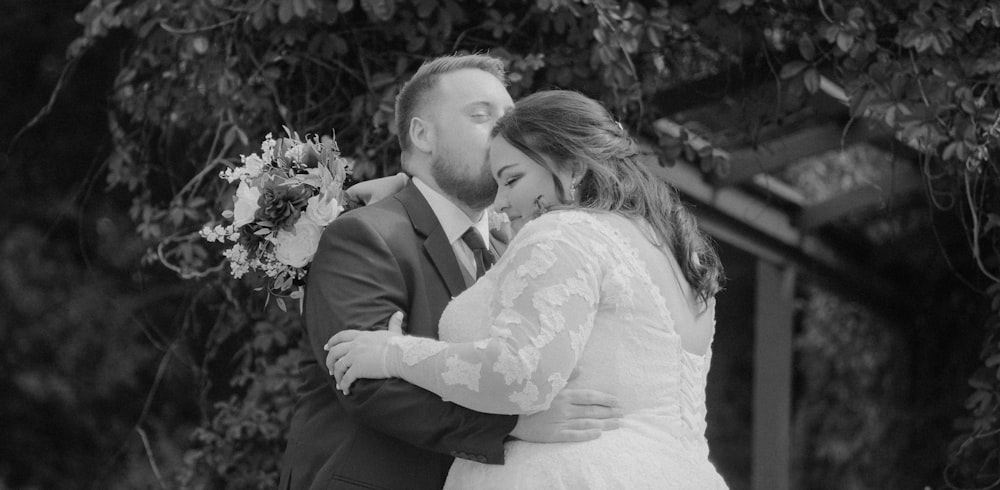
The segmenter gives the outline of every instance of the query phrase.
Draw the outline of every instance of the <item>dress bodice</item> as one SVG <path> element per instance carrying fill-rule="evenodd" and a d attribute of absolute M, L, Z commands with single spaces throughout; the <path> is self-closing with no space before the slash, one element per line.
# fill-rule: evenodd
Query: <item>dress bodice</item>
<path fill-rule="evenodd" d="M 549 212 L 524 226 L 499 262 L 477 283 L 449 303 L 439 323 L 440 341 L 413 337 L 393 337 L 386 358 L 404 378 L 454 402 L 482 412 L 526 414 L 546 409 L 559 391 L 567 386 L 596 389 L 616 396 L 624 412 L 621 427 L 584 443 L 535 443 L 513 440 L 505 444 L 505 464 L 494 466 L 457 458 L 449 473 L 445 489 L 649 489 L 723 489 L 727 486 L 710 461 L 705 432 L 705 389 L 714 330 L 714 299 L 705 304 L 695 299 L 672 254 L 662 252 L 645 222 L 610 213 L 565 210 Z"/>
<path fill-rule="evenodd" d="M 714 303 L 698 306 L 678 269 L 677 262 L 650 239 L 651 233 L 637 221 L 611 213 L 555 210 L 527 224 L 498 263 L 470 289 L 452 300 L 440 320 L 440 342 L 408 337 L 396 341 L 406 372 L 426 371 L 411 380 L 449 400 L 480 411 L 498 413 L 530 413 L 546 409 L 556 393 L 567 385 L 597 389 L 617 396 L 633 429 L 651 433 L 668 432 L 673 437 L 703 447 L 706 409 L 704 393 L 711 352 L 706 342 L 701 353 L 688 352 L 678 331 L 678 318 L 689 323 L 682 326 L 711 338 L 714 321 Z M 570 380 L 574 369 L 580 373 Z"/>

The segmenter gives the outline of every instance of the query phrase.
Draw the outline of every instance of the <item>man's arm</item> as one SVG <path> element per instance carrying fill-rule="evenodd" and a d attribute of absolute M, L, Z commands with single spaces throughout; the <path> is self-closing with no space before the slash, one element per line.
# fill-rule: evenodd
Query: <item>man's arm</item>
<path fill-rule="evenodd" d="M 385 329 L 390 315 L 399 310 L 407 311 L 408 293 L 412 288 L 387 244 L 360 215 L 352 213 L 335 220 L 324 234 L 309 272 L 306 296 L 306 324 L 313 358 L 322 365 L 325 354 L 322 348 L 328 338 L 343 329 Z M 351 415 L 370 428 L 409 443 L 432 451 L 467 457 L 495 464 L 503 463 L 503 441 L 515 426 L 518 417 L 483 414 L 443 401 L 439 396 L 398 379 L 366 380 L 356 383 L 348 397 L 336 390 L 334 378 L 328 378 L 329 388 L 337 391 L 340 402 Z"/>

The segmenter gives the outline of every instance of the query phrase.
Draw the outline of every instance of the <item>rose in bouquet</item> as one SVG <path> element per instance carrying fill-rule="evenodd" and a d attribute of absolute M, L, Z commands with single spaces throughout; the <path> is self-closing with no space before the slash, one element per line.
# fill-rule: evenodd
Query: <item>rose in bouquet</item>
<path fill-rule="evenodd" d="M 286 127 L 286 137 L 274 139 L 269 132 L 261 146 L 261 153 L 241 157 L 241 164 L 220 172 L 220 178 L 237 185 L 232 208 L 222 212 L 222 217 L 232 222 L 207 224 L 200 233 L 207 241 L 231 244 L 222 254 L 229 261 L 232 277 L 239 278 L 250 272 L 259 273 L 265 277 L 268 297 L 276 296 L 278 305 L 283 311 L 286 307 L 283 298 L 302 299 L 304 280 L 323 231 L 343 210 L 345 201 L 343 189 L 350 170 L 350 163 L 341 156 L 334 137 L 320 139 L 313 135 L 301 138 Z"/>

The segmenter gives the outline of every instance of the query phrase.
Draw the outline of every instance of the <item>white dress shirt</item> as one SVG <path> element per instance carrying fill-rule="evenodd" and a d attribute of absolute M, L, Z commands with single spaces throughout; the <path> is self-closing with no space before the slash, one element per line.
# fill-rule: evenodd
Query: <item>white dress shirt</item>
<path fill-rule="evenodd" d="M 478 221 L 474 222 L 458 207 L 447 198 L 424 183 L 419 178 L 413 177 L 413 182 L 427 201 L 442 227 L 458 261 L 472 277 L 476 279 L 476 268 L 475 255 L 462 238 L 462 236 L 470 227 L 474 227 L 491 251 L 488 214 L 484 211 Z"/>

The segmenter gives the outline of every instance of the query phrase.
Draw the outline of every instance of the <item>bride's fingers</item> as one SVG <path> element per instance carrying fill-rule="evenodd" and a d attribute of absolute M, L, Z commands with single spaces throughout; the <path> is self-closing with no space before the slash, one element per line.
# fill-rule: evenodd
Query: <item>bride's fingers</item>
<path fill-rule="evenodd" d="M 612 419 L 572 419 L 567 421 L 565 425 L 568 430 L 577 431 L 587 431 L 596 430 L 601 431 L 614 430 L 620 428 L 621 424 L 620 419 L 610 418 Z"/>
<path fill-rule="evenodd" d="M 334 370 L 335 364 L 338 359 L 331 354 L 327 353 L 325 364 L 328 369 L 328 371 L 331 376 L 334 374 Z"/>
<path fill-rule="evenodd" d="M 339 380 L 338 385 L 339 387 L 345 395 L 350 395 L 350 387 L 356 379 L 355 370 L 350 367 L 346 367 L 345 371 Z"/>
<path fill-rule="evenodd" d="M 341 358 L 333 365 L 332 370 L 333 375 L 337 383 L 338 389 L 344 390 L 345 388 L 343 380 L 345 373 L 349 370 L 350 366 L 346 358 Z"/>
<path fill-rule="evenodd" d="M 601 429 L 588 429 L 586 430 L 566 430 L 562 431 L 562 439 L 566 442 L 582 442 L 596 439 L 601 436 Z"/>
<path fill-rule="evenodd" d="M 402 326 L 404 315 L 402 311 L 398 311 L 393 314 L 389 321 L 388 328 L 389 332 L 394 334 L 403 335 Z"/>
<path fill-rule="evenodd" d="M 330 372 L 333 372 L 336 361 L 348 354 L 350 350 L 351 343 L 340 343 L 328 349 L 326 364 Z"/>
<path fill-rule="evenodd" d="M 566 389 L 565 392 L 570 404 L 576 406 L 595 405 L 613 408 L 619 407 L 619 402 L 616 396 L 595 390 L 589 389 Z"/>
<path fill-rule="evenodd" d="M 324 350 L 329 350 L 335 346 L 341 343 L 350 341 L 357 337 L 361 332 L 357 330 L 343 330 L 332 336 L 324 346 Z"/>

